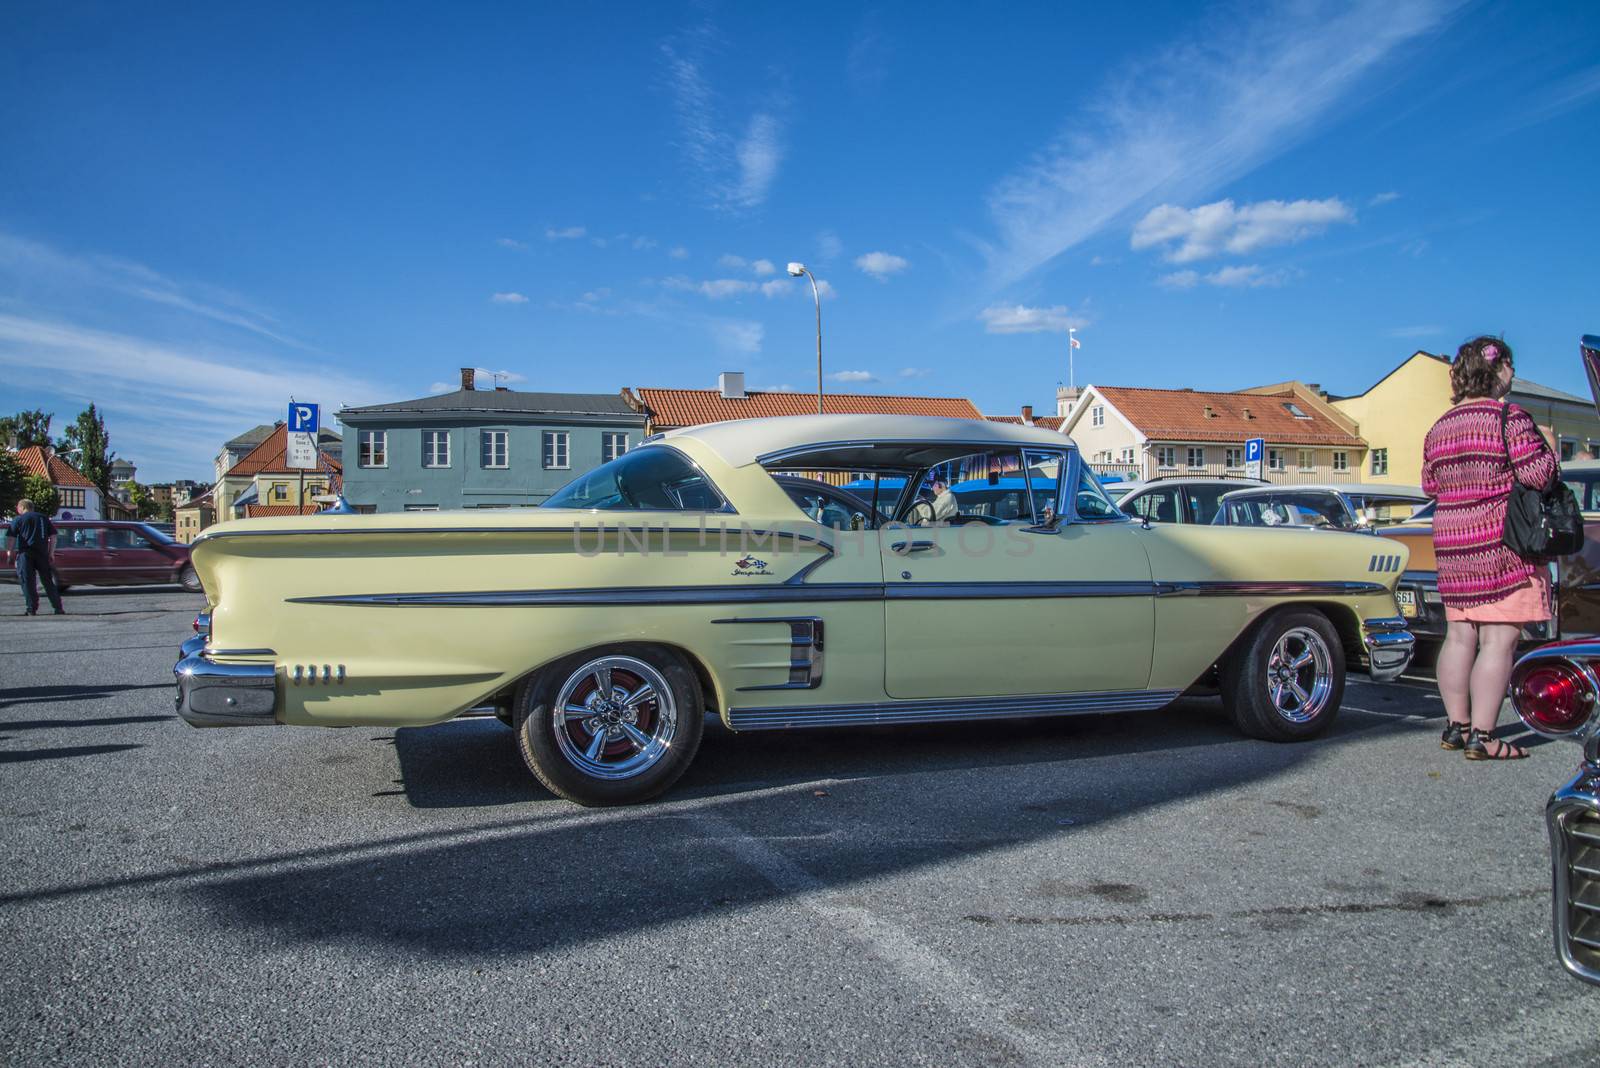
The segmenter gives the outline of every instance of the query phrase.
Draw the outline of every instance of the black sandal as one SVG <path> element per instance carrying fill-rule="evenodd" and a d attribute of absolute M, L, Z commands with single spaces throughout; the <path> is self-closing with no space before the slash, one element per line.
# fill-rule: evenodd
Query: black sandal
<path fill-rule="evenodd" d="M 1449 720 L 1440 738 L 1440 745 L 1443 750 L 1458 751 L 1465 747 L 1465 737 L 1470 731 L 1470 723 L 1463 723 Z"/>
<path fill-rule="evenodd" d="M 1473 729 L 1467 733 L 1464 756 L 1468 761 L 1520 760 L 1530 756 L 1527 749 L 1493 736 L 1492 732 Z M 1495 743 L 1492 750 L 1488 743 Z"/>

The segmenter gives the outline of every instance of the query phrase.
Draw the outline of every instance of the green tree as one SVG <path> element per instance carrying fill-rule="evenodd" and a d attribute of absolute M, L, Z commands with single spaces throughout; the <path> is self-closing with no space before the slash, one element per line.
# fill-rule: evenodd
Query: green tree
<path fill-rule="evenodd" d="M 14 514 L 16 503 L 24 494 L 25 471 L 13 452 L 0 447 L 0 515 L 9 515 Z"/>
<path fill-rule="evenodd" d="M 156 514 L 156 518 L 161 521 L 170 523 L 175 521 L 175 505 L 171 499 L 167 499 L 160 503 Z"/>
<path fill-rule="evenodd" d="M 109 438 L 103 420 L 92 402 L 87 410 L 79 414 L 75 422 L 67 427 L 57 446 L 58 452 L 100 489 L 103 497 L 111 493 L 111 464 L 116 457 L 109 447 Z"/>
<path fill-rule="evenodd" d="M 128 486 L 129 496 L 129 503 L 135 510 L 135 518 L 141 520 L 149 519 L 155 517 L 159 511 L 160 507 L 146 486 L 132 481 Z"/>
<path fill-rule="evenodd" d="M 53 516 L 59 508 L 59 498 L 56 489 L 44 476 L 29 474 L 24 479 L 22 496 L 31 500 L 35 511 L 47 516 Z"/>
<path fill-rule="evenodd" d="M 49 430 L 54 415 L 37 409 L 29 411 L 20 411 L 12 416 L 0 417 L 0 445 L 5 445 L 15 439 L 14 447 L 20 450 L 35 445 L 49 445 L 51 441 Z"/>

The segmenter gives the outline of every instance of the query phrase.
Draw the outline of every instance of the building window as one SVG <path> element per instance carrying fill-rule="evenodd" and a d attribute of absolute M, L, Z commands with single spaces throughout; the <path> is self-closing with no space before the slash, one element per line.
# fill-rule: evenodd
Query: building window
<path fill-rule="evenodd" d="M 1244 449 L 1239 447 L 1227 447 L 1225 450 L 1225 462 L 1226 468 L 1230 470 L 1243 468 L 1244 462 Z"/>
<path fill-rule="evenodd" d="M 1348 471 L 1349 467 L 1348 451 L 1334 451 L 1332 455 L 1332 469 L 1336 472 L 1343 472 Z"/>
<path fill-rule="evenodd" d="M 1205 464 L 1205 449 L 1202 447 L 1194 447 L 1192 446 L 1187 448 L 1187 466 L 1191 469 L 1196 469 L 1203 468 Z"/>
<path fill-rule="evenodd" d="M 1120 462 L 1124 464 L 1132 464 L 1135 460 L 1135 449 L 1131 447 L 1125 447 L 1121 450 L 1119 458 Z"/>
<path fill-rule="evenodd" d="M 279 483 L 273 483 L 271 490 L 271 497 L 274 502 L 279 503 L 287 503 L 288 499 L 288 488 L 287 484 Z"/>
<path fill-rule="evenodd" d="M 624 454 L 628 451 L 628 441 L 626 432 L 602 432 L 602 462 L 609 462 Z"/>
<path fill-rule="evenodd" d="M 508 468 L 508 430 L 483 430 L 480 434 L 480 447 L 481 465 L 485 468 Z"/>
<path fill-rule="evenodd" d="M 358 434 L 358 466 L 365 468 L 371 467 L 380 468 L 387 466 L 387 431 L 360 430 Z"/>
<path fill-rule="evenodd" d="M 81 509 L 86 507 L 86 498 L 84 489 L 76 489 L 58 488 L 57 492 L 58 498 L 58 508 L 77 508 Z"/>
<path fill-rule="evenodd" d="M 1575 459 L 1577 450 L 1577 443 L 1575 439 L 1562 438 L 1559 442 L 1559 453 L 1561 462 L 1568 462 Z"/>
<path fill-rule="evenodd" d="M 1381 448 L 1371 450 L 1370 472 L 1373 476 L 1388 475 L 1388 461 L 1387 448 Z"/>
<path fill-rule="evenodd" d="M 1159 446 L 1156 451 L 1158 467 L 1165 468 L 1176 468 L 1176 447 L 1172 446 Z"/>
<path fill-rule="evenodd" d="M 1311 417 L 1306 413 L 1294 402 L 1284 402 L 1283 406 L 1294 418 L 1308 421 Z"/>
<path fill-rule="evenodd" d="M 411 512 L 437 512 L 440 507 L 436 504 L 404 504 L 404 511 Z"/>
<path fill-rule="evenodd" d="M 1312 471 L 1315 467 L 1315 455 L 1314 450 L 1306 449 L 1300 449 L 1298 452 L 1298 462 L 1299 470 L 1304 471 Z"/>
<path fill-rule="evenodd" d="M 1286 470 L 1286 466 L 1284 450 L 1278 449 L 1268 449 L 1268 469 L 1274 471 L 1282 471 Z"/>
<path fill-rule="evenodd" d="M 422 463 L 424 468 L 447 468 L 451 466 L 450 449 L 450 432 L 446 430 L 422 430 Z"/>
<path fill-rule="evenodd" d="M 566 469 L 570 468 L 569 443 L 569 433 L 545 431 L 542 436 L 543 467 L 547 469 Z"/>
<path fill-rule="evenodd" d="M 1098 405 L 1091 408 L 1091 426 L 1097 428 L 1104 426 L 1104 407 Z"/>

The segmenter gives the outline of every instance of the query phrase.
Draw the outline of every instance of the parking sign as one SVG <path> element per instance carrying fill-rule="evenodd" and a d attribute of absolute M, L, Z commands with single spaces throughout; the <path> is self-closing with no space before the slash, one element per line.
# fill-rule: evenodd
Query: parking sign
<path fill-rule="evenodd" d="M 291 401 L 288 408 L 286 466 L 293 469 L 315 469 L 318 465 L 317 437 L 319 428 L 319 405 Z"/>
<path fill-rule="evenodd" d="M 1262 468 L 1265 449 L 1263 438 L 1253 438 L 1247 440 L 1245 444 L 1245 468 L 1247 477 L 1258 479 L 1262 478 Z"/>

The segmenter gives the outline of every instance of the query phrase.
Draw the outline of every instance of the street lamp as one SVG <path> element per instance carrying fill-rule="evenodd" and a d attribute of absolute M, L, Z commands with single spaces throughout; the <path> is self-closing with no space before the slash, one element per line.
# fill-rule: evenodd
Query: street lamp
<path fill-rule="evenodd" d="M 820 301 L 820 295 L 815 277 L 801 262 L 789 262 L 786 269 L 790 276 L 799 277 L 803 275 L 809 279 L 812 287 L 816 309 L 817 364 L 817 411 L 820 416 L 823 412 L 822 335 Z"/>

